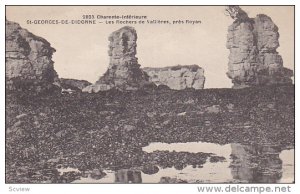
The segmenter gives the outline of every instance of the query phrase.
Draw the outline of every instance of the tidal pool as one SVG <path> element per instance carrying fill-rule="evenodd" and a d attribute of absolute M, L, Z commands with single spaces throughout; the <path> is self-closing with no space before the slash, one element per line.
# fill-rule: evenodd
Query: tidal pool
<path fill-rule="evenodd" d="M 215 155 L 224 157 L 226 161 L 220 162 L 210 162 L 209 157 L 204 165 L 200 168 L 188 165 L 181 170 L 173 168 L 163 168 L 159 167 L 159 171 L 157 173 L 150 175 L 146 174 L 139 170 L 133 169 L 126 169 L 117 171 L 105 170 L 106 176 L 98 180 L 95 180 L 89 177 L 74 181 L 73 183 L 112 183 L 116 182 L 123 183 L 159 183 L 162 177 L 170 177 L 171 179 L 182 180 L 191 183 L 293 183 L 294 179 L 294 149 L 283 149 L 278 146 L 270 145 L 252 145 L 230 144 L 221 145 L 212 143 L 198 142 L 176 143 L 167 144 L 167 143 L 154 142 L 143 148 L 143 151 L 150 153 L 156 151 L 185 152 L 196 153 L 200 152 L 207 153 L 211 153 Z"/>

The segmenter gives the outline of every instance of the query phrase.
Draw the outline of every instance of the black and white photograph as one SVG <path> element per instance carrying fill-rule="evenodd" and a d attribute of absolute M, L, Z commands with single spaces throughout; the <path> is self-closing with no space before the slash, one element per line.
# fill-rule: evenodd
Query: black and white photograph
<path fill-rule="evenodd" d="M 105 6 L 5 5 L 5 184 L 12 184 L 160 184 L 281 184 L 295 184 L 295 5 L 273 5 L 157 6 Z"/>

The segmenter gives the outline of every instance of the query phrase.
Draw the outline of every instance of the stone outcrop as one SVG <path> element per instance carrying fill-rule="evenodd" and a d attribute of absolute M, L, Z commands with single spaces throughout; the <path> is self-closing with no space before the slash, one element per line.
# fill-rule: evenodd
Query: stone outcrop
<path fill-rule="evenodd" d="M 179 90 L 180 90 L 188 88 L 203 89 L 205 80 L 203 67 L 202 68 L 197 65 L 187 65 L 183 66 L 179 65 L 178 66 L 174 66 L 159 68 L 153 68 L 149 67 L 143 68 L 143 72 L 144 70 L 149 76 L 149 80 L 157 85 L 165 85 L 172 89 Z"/>
<path fill-rule="evenodd" d="M 6 89 L 11 90 L 29 91 L 33 91 L 38 92 L 45 91 L 54 87 L 53 83 L 57 81 L 58 77 L 56 72 L 53 66 L 52 55 L 55 51 L 55 49 L 51 47 L 50 43 L 46 40 L 31 33 L 27 30 L 22 28 L 19 24 L 6 20 L 6 36 L 5 34 L 6 42 L 5 55 L 6 67 L 6 71 L 5 75 L 6 79 Z"/>
<path fill-rule="evenodd" d="M 65 89 L 80 90 L 80 91 L 84 88 L 90 85 L 91 85 L 91 83 L 85 80 L 68 79 L 64 78 L 60 78 L 59 81 L 60 79 L 60 86 Z"/>
<path fill-rule="evenodd" d="M 234 85 L 233 88 L 240 88 L 259 85 L 286 84 L 292 83 L 291 77 L 293 76 L 293 71 L 284 67 L 282 58 L 276 50 L 279 46 L 279 37 L 278 28 L 274 23 L 271 18 L 263 14 L 259 14 L 254 18 L 249 18 L 247 14 L 237 6 L 229 6 L 227 10 L 230 16 L 235 20 L 232 25 L 229 26 L 226 46 L 230 51 L 227 76 L 231 79 Z"/>
<path fill-rule="evenodd" d="M 95 92 L 108 90 L 113 88 L 117 88 L 123 90 L 136 90 L 141 87 L 148 82 L 148 76 L 141 70 L 136 57 L 136 47 L 137 35 L 136 31 L 133 27 L 125 26 L 111 34 L 108 39 L 110 41 L 108 53 L 110 57 L 110 61 L 108 69 L 104 74 L 95 84 L 84 89 L 83 91 L 88 92 Z"/>

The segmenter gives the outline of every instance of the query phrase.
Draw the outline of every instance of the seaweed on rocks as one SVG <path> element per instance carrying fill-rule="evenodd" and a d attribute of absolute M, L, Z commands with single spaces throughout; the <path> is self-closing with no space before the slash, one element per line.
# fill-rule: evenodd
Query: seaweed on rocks
<path fill-rule="evenodd" d="M 139 167 L 151 164 L 160 167 L 174 167 L 180 170 L 187 165 L 200 166 L 205 162 L 204 158 L 220 159 L 209 155 L 161 151 L 150 153 L 143 152 L 142 148 L 153 142 L 177 143 L 182 142 L 195 142 L 200 141 L 220 144 L 235 143 L 249 144 L 253 143 L 260 144 L 268 143 L 280 146 L 294 146 L 295 109 L 294 86 L 286 85 L 270 86 L 246 88 L 238 90 L 230 89 L 212 89 L 179 91 L 169 90 L 154 90 L 142 96 L 135 91 L 127 91 L 111 90 L 94 94 L 78 93 L 63 95 L 56 93 L 49 95 L 21 95 L 17 92 L 6 93 L 6 183 L 56 182 L 60 180 L 52 178 L 59 176 L 55 170 L 57 166 L 77 168 L 81 171 L 90 171 L 94 169 L 108 169 L 117 170 L 126 168 Z M 69 173 L 64 176 L 71 180 L 76 174 Z"/>

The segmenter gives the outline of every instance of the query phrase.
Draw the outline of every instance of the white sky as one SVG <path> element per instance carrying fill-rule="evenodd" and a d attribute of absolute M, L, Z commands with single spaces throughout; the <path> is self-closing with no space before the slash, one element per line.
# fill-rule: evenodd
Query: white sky
<path fill-rule="evenodd" d="M 168 6 L 148 6 L 144 7 L 114 6 L 113 7 L 101 6 L 94 7 L 90 6 L 84 7 L 80 6 L 62 6 L 58 7 L 52 6 L 34 6 L 16 7 L 6 6 L 6 16 L 8 20 L 18 22 L 22 27 L 27 29 L 31 32 L 48 40 L 57 51 L 53 54 L 54 66 L 60 77 L 67 78 L 82 79 L 87 80 L 93 83 L 105 72 L 109 64 L 108 47 L 109 42 L 108 37 L 110 33 L 120 28 L 125 25 L 107 25 L 103 24 L 91 25 L 40 25 L 26 24 L 26 20 L 47 19 L 80 19 L 83 14 L 108 15 L 122 14 L 125 15 L 146 15 L 149 19 L 172 20 L 180 19 L 201 20 L 203 24 L 197 25 L 129 25 L 135 27 L 138 35 L 137 48 L 137 56 L 142 67 L 156 67 L 171 66 L 179 64 L 184 65 L 197 64 L 204 68 L 206 79 L 205 88 L 215 88 L 232 87 L 231 81 L 226 75 L 229 51 L 225 47 L 228 26 L 233 22 L 231 18 L 224 15 L 224 6 L 196 6 L 192 7 Z M 275 24 L 279 27 L 280 39 L 280 47 L 276 50 L 283 56 L 284 66 L 293 69 L 294 67 L 294 11 L 292 6 L 241 6 L 249 15 L 250 17 L 254 17 L 258 14 L 262 13 L 271 17 Z"/>

